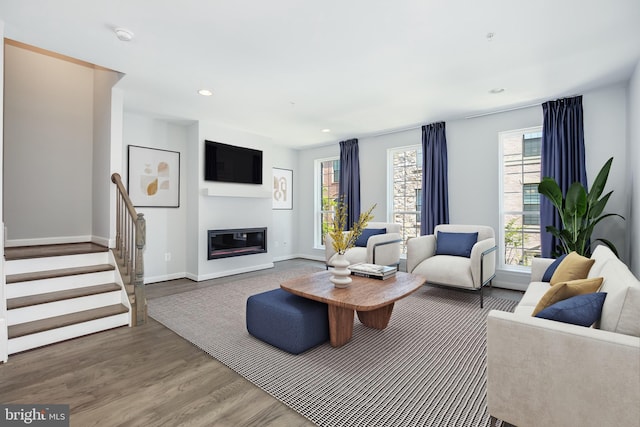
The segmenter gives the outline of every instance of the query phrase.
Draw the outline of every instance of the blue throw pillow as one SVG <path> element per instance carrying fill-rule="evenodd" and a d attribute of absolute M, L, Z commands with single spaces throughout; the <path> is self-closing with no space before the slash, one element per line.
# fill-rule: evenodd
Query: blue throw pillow
<path fill-rule="evenodd" d="M 591 293 L 579 295 L 560 301 L 540 311 L 535 317 L 543 318 L 582 326 L 589 327 L 598 320 L 600 319 L 602 308 L 606 295 L 604 292 Z"/>
<path fill-rule="evenodd" d="M 568 254 L 563 254 L 559 257 L 548 267 L 543 276 L 542 279 L 543 282 L 550 282 L 553 275 L 559 265 L 564 259 L 567 255 Z"/>
<path fill-rule="evenodd" d="M 472 248 L 477 241 L 478 233 L 457 233 L 443 232 L 437 231 L 436 250 L 436 255 L 449 255 L 465 257 L 470 257 Z"/>
<path fill-rule="evenodd" d="M 362 247 L 366 247 L 369 237 L 380 234 L 386 234 L 386 228 L 378 229 L 371 229 L 365 228 L 358 238 L 356 239 L 355 246 Z"/>

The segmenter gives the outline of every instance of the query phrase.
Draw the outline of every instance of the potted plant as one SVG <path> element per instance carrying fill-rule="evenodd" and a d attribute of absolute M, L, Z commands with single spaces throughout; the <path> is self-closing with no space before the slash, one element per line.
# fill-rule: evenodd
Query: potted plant
<path fill-rule="evenodd" d="M 621 215 L 612 213 L 603 214 L 604 209 L 613 191 L 601 196 L 607 181 L 613 158 L 610 158 L 601 169 L 588 192 L 581 183 L 575 182 L 570 186 L 564 198 L 558 183 L 553 178 L 544 177 L 538 186 L 538 192 L 549 199 L 559 213 L 562 223 L 562 230 L 552 226 L 546 226 L 546 231 L 552 234 L 560 242 L 554 254 L 556 256 L 560 254 L 574 251 L 583 256 L 590 256 L 590 247 L 591 235 L 596 224 L 608 217 L 617 216 L 624 219 Z M 605 244 L 618 256 L 617 250 L 612 242 L 602 237 L 594 240 Z"/>
<path fill-rule="evenodd" d="M 338 254 L 334 263 L 333 275 L 330 279 L 336 287 L 347 287 L 351 281 L 349 269 L 348 271 L 349 262 L 344 255 L 348 249 L 354 247 L 357 239 L 362 233 L 366 226 L 373 218 L 372 212 L 376 205 L 371 206 L 366 212 L 360 214 L 358 220 L 354 222 L 350 230 L 344 231 L 347 225 L 347 205 L 342 197 L 336 202 L 335 209 L 335 213 L 333 219 L 332 224 L 328 233 L 332 240 L 332 247 Z"/>

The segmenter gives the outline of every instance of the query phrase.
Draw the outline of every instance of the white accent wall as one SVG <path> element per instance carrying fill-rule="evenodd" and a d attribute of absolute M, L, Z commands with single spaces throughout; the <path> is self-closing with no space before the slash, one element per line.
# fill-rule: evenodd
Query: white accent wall
<path fill-rule="evenodd" d="M 110 179 L 112 167 L 111 156 L 112 141 L 116 143 L 120 141 L 120 134 L 114 141 L 112 133 L 112 122 L 117 123 L 121 118 L 122 107 L 119 97 L 112 97 L 113 87 L 121 77 L 119 73 L 98 69 L 93 72 L 93 126 L 92 173 L 91 208 L 92 212 L 91 225 L 92 240 L 105 246 L 110 246 L 110 238 L 112 234 L 111 217 L 116 208 L 111 206 L 115 200 L 114 186 Z M 114 111 L 112 107 L 114 102 L 118 108 Z"/>
<path fill-rule="evenodd" d="M 134 145 L 180 152 L 180 208 L 136 208 L 145 215 L 147 231 L 147 244 L 144 251 L 145 282 L 150 283 L 184 277 L 196 280 L 203 280 L 273 267 L 273 261 L 294 258 L 297 250 L 296 229 L 297 198 L 305 190 L 297 185 L 297 151 L 276 145 L 269 139 L 261 136 L 222 127 L 206 121 L 182 121 L 154 117 L 128 112 L 124 116 L 122 158 L 123 180 L 127 184 L 127 145 Z M 204 177 L 204 140 L 210 140 L 262 150 L 263 154 L 263 185 L 205 182 Z M 207 230 L 215 229 L 250 228 L 267 227 L 267 253 L 207 260 Z M 294 178 L 294 210 L 273 210 L 271 197 L 272 167 L 292 169 Z"/>
<path fill-rule="evenodd" d="M 180 202 L 178 208 L 151 207 L 136 207 L 136 211 L 143 214 L 146 222 L 146 245 L 144 251 L 145 283 L 155 282 L 185 277 L 187 269 L 186 264 L 187 230 L 186 175 L 188 169 L 185 165 L 188 141 L 188 124 L 178 124 L 144 115 L 129 113 L 124 115 L 123 124 L 122 170 L 120 173 L 125 187 L 129 188 L 128 171 L 128 146 L 132 145 L 180 152 Z"/>
<path fill-rule="evenodd" d="M 606 187 L 603 194 L 614 191 L 605 209 L 604 213 L 616 213 L 628 218 L 630 183 L 628 179 L 627 145 L 627 86 L 619 85 L 591 92 L 584 95 L 583 101 L 587 180 L 591 184 L 604 164 L 610 157 L 614 157 Z M 618 250 L 620 257 L 625 263 L 629 263 L 628 244 L 630 222 L 616 217 L 611 217 L 600 222 L 596 227 L 592 235 L 593 239 L 601 237 L 612 241 Z"/>
<path fill-rule="evenodd" d="M 271 192 L 271 171 L 274 159 L 273 143 L 269 138 L 219 126 L 209 121 L 200 121 L 199 126 L 199 136 L 197 141 L 190 141 L 190 155 L 198 159 L 196 168 L 190 170 L 188 174 L 197 174 L 197 187 L 189 189 L 191 200 L 198 203 L 194 207 L 198 209 L 197 235 L 195 239 L 188 244 L 197 244 L 197 271 L 190 271 L 188 276 L 196 280 L 202 280 L 273 267 L 273 255 L 269 250 L 273 245 L 272 226 L 273 222 Z M 204 140 L 209 140 L 263 151 L 263 185 L 210 182 L 204 180 Z M 253 228 L 267 227 L 267 253 L 207 260 L 207 231 L 218 229 Z M 195 227 L 196 223 L 188 226 Z M 196 182 L 195 178 L 190 182 Z"/>
<path fill-rule="evenodd" d="M 449 182 L 449 207 L 451 223 L 483 224 L 492 226 L 497 232 L 499 225 L 499 132 L 541 125 L 543 118 L 541 105 L 517 110 L 468 119 L 446 120 Z M 613 155 L 615 159 L 610 175 L 608 189 L 614 189 L 614 193 L 606 210 L 624 215 L 628 209 L 628 196 L 631 185 L 627 182 L 626 147 L 626 92 L 624 86 L 613 86 L 583 95 L 587 173 L 590 183 L 607 159 Z M 361 178 L 361 206 L 366 207 L 373 203 L 378 204 L 374 214 L 377 221 L 386 220 L 386 164 L 387 148 L 421 144 L 421 129 L 413 129 L 375 137 L 359 138 Z M 301 253 L 310 258 L 324 259 L 324 251 L 313 247 L 313 236 L 312 223 L 314 212 L 313 195 L 310 191 L 301 195 L 299 247 Z M 315 159 L 340 155 L 337 141 L 332 145 L 301 150 L 299 160 L 300 186 L 309 189 L 314 188 L 313 163 Z M 627 257 L 627 229 L 629 222 L 611 220 L 612 224 L 597 228 L 593 236 L 605 236 L 615 243 L 623 258 Z M 499 271 L 494 284 L 522 290 L 528 282 L 528 274 Z"/>
<path fill-rule="evenodd" d="M 629 131 L 627 164 L 628 170 L 628 184 L 629 186 L 627 195 L 629 202 L 629 206 L 627 219 L 629 232 L 628 258 L 630 261 L 630 266 L 636 277 L 640 277 L 640 169 L 640 62 L 638 62 L 630 80 L 629 87 L 628 110 L 627 114 Z"/>

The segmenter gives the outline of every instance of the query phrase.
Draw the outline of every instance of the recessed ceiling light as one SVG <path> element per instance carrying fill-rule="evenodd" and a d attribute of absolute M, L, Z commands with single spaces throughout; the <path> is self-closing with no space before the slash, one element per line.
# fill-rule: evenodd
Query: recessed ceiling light
<path fill-rule="evenodd" d="M 498 94 L 503 92 L 506 90 L 503 88 L 494 88 L 489 91 L 489 93 L 494 94 Z"/>
<path fill-rule="evenodd" d="M 494 39 L 495 35 L 495 33 L 493 32 L 488 32 L 486 35 L 486 37 L 488 41 L 492 41 Z"/>
<path fill-rule="evenodd" d="M 119 40 L 127 42 L 132 40 L 134 36 L 133 32 L 125 28 L 119 27 L 118 27 L 113 30 Z"/>
<path fill-rule="evenodd" d="M 200 89 L 199 91 L 198 89 L 198 93 L 203 96 L 212 96 L 213 94 L 214 93 L 210 90 L 206 89 Z"/>
<path fill-rule="evenodd" d="M 331 131 L 331 129 L 325 128 L 326 129 L 322 129 L 321 132 L 326 133 L 332 132 Z"/>

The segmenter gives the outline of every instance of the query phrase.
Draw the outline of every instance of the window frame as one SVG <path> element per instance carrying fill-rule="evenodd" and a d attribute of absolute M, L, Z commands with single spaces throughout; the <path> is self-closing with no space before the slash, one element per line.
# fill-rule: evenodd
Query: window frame
<path fill-rule="evenodd" d="M 531 272 L 531 266 L 507 264 L 505 257 L 505 216 L 510 212 L 516 213 L 516 211 L 505 211 L 504 201 L 504 182 L 505 178 L 504 171 L 504 139 L 506 135 L 512 135 L 518 133 L 523 135 L 534 133 L 542 133 L 543 127 L 540 125 L 530 127 L 499 132 L 498 136 L 499 154 L 499 175 L 498 220 L 499 228 L 497 245 L 498 247 L 498 268 L 503 270 L 521 272 Z M 527 159 L 535 156 L 529 155 L 525 156 L 524 148 L 524 139 L 521 147 L 523 159 Z M 524 209 L 524 187 L 525 183 L 522 183 L 523 189 L 522 211 L 523 219 L 526 212 Z"/>
<path fill-rule="evenodd" d="M 325 246 L 322 242 L 322 215 L 328 211 L 322 210 L 322 163 L 330 161 L 334 163 L 340 161 L 340 156 L 331 156 L 329 157 L 314 159 L 314 248 L 324 250 Z M 336 183 L 334 174 L 332 173 L 331 182 Z"/>

